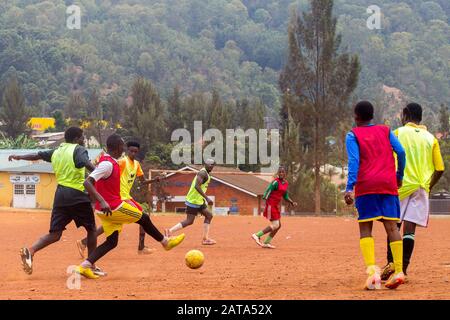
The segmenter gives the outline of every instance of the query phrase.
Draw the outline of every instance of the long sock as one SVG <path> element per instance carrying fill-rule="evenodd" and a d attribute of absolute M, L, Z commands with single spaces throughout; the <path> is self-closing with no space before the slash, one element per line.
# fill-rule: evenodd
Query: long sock
<path fill-rule="evenodd" d="M 145 231 L 142 226 L 140 226 L 139 231 L 139 239 L 138 250 L 143 250 L 145 246 Z"/>
<path fill-rule="evenodd" d="M 393 263 L 393 259 L 392 252 L 390 246 L 390 242 L 388 237 L 387 240 L 387 262 L 389 263 Z"/>
<path fill-rule="evenodd" d="M 272 240 L 273 239 L 270 235 L 268 236 L 267 236 L 264 242 L 265 244 L 269 244 Z"/>
<path fill-rule="evenodd" d="M 172 233 L 177 231 L 183 228 L 183 225 L 180 223 L 177 224 L 168 230 Z"/>
<path fill-rule="evenodd" d="M 366 267 L 374 266 L 375 264 L 375 250 L 374 239 L 371 237 L 360 238 L 360 246 L 361 250 L 365 263 Z"/>
<path fill-rule="evenodd" d="M 413 233 L 408 233 L 410 234 L 405 234 L 403 238 L 403 272 L 406 274 L 410 261 L 414 247 L 415 241 L 415 234 Z"/>
<path fill-rule="evenodd" d="M 392 252 L 395 270 L 395 274 L 404 271 L 402 270 L 403 260 L 403 241 L 399 240 L 400 241 L 394 241 L 390 243 L 391 250 Z"/>
<path fill-rule="evenodd" d="M 154 225 L 151 221 L 150 217 L 148 215 L 144 214 L 143 214 L 141 218 L 137 223 L 143 228 L 145 232 L 157 241 L 160 242 L 164 239 L 164 237 L 161 233 Z"/>
<path fill-rule="evenodd" d="M 262 230 L 258 232 L 257 231 L 256 236 L 260 238 L 261 237 L 265 234 L 264 233 Z"/>

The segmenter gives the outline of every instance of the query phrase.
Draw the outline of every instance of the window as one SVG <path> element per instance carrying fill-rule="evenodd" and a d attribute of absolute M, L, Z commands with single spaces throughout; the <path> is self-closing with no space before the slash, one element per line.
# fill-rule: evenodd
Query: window
<path fill-rule="evenodd" d="M 35 195 L 36 191 L 35 189 L 35 185 L 26 185 L 26 194 L 29 195 Z"/>
<path fill-rule="evenodd" d="M 21 184 L 15 184 L 14 187 L 14 194 L 17 195 L 24 195 L 24 188 L 25 186 Z"/>

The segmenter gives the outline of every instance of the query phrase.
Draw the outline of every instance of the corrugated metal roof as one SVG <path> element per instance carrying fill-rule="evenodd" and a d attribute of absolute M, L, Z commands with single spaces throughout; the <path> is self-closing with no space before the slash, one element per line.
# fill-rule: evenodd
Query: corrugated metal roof
<path fill-rule="evenodd" d="M 17 173 L 53 173 L 52 165 L 49 163 L 36 163 L 38 164 L 24 165 L 26 166 L 17 167 L 6 169 L 1 169 L 0 167 L 0 171 L 6 172 Z"/>
<path fill-rule="evenodd" d="M 8 161 L 8 157 L 13 154 L 19 155 L 23 155 L 47 150 L 49 149 L 0 149 L 0 171 L 7 172 L 30 172 L 36 173 L 40 172 L 45 173 L 49 173 L 53 172 L 51 164 L 40 160 L 38 161 Z M 100 149 L 88 149 L 89 158 L 92 160 L 98 156 L 102 150 Z"/>

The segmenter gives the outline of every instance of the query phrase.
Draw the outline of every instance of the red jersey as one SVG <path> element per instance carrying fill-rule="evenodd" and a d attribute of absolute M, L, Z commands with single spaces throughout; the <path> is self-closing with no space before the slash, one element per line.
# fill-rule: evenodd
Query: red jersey
<path fill-rule="evenodd" d="M 395 160 L 392 147 L 390 141 L 390 131 L 389 127 L 382 125 L 375 125 L 373 126 L 365 126 L 357 127 L 352 130 L 357 140 L 359 147 L 360 159 L 360 163 L 355 190 L 356 197 L 368 194 L 383 194 L 398 195 Z"/>
<path fill-rule="evenodd" d="M 108 178 L 103 178 L 97 181 L 95 185 L 97 191 L 104 199 L 108 203 L 112 210 L 116 209 L 120 206 L 122 202 L 120 192 L 120 168 L 118 163 L 110 155 L 104 155 L 99 158 L 99 163 L 106 161 L 110 162 L 113 166 L 112 172 Z M 96 202 L 95 208 L 100 211 L 101 207 L 99 202 Z"/>

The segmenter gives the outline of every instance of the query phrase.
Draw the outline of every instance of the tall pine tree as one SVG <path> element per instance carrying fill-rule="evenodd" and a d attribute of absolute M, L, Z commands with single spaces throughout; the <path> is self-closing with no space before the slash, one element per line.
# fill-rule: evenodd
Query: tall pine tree
<path fill-rule="evenodd" d="M 325 138 L 334 132 L 339 122 L 350 121 L 349 99 L 357 85 L 360 68 L 358 57 L 339 52 L 341 37 L 335 33 L 337 20 L 333 15 L 333 0 L 310 0 L 310 11 L 300 14 L 294 9 L 290 19 L 288 31 L 288 58 L 280 76 L 280 87 L 283 93 L 289 92 L 297 97 L 298 103 L 293 104 L 291 112 L 293 119 L 311 118 L 311 130 L 304 132 L 312 145 L 313 151 L 314 189 L 314 209 L 316 214 L 321 213 L 321 179 L 320 168 L 325 162 Z"/>
<path fill-rule="evenodd" d="M 20 86 L 17 77 L 13 76 L 6 85 L 3 96 L 0 112 L 0 120 L 2 125 L 2 129 L 8 137 L 15 139 L 28 130 L 27 124 L 29 117 L 29 111 L 26 106 L 24 97 Z"/>

